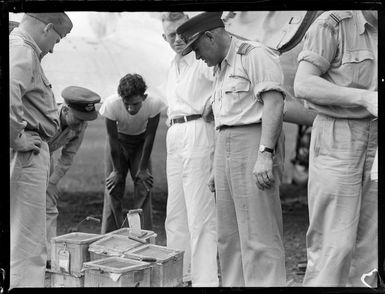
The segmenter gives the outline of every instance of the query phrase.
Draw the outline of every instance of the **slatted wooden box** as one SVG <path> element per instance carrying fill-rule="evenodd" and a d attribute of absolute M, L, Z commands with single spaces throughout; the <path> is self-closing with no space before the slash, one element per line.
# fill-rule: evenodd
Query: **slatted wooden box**
<path fill-rule="evenodd" d="M 148 263 L 137 261 L 119 257 L 108 257 L 110 258 L 99 259 L 99 260 L 83 263 L 85 275 L 84 287 L 150 287 L 150 264 Z"/>
<path fill-rule="evenodd" d="M 52 271 L 57 272 L 66 272 L 66 270 L 61 267 L 59 259 L 59 252 L 65 248 L 69 253 L 70 257 L 69 268 L 69 273 L 75 275 L 81 275 L 82 265 L 83 267 L 83 262 L 90 261 L 90 255 L 88 249 L 89 245 L 103 237 L 103 235 L 87 233 L 78 232 L 74 232 L 56 237 L 51 239 L 51 267 Z"/>
<path fill-rule="evenodd" d="M 183 279 L 183 251 L 175 250 L 165 247 L 152 244 L 148 244 L 133 249 L 127 252 L 124 257 L 138 260 L 142 260 L 147 261 L 152 258 L 157 260 L 152 263 L 151 272 L 151 287 L 177 287 L 182 283 Z"/>
<path fill-rule="evenodd" d="M 92 261 L 97 260 L 103 258 L 115 256 L 122 256 L 126 252 L 136 247 L 143 245 L 143 243 L 130 239 L 126 236 L 119 235 L 115 234 L 110 234 L 91 244 L 88 249 L 90 254 L 90 260 Z"/>
<path fill-rule="evenodd" d="M 157 235 L 155 232 L 148 230 L 141 230 L 141 233 L 144 235 L 138 238 L 148 243 L 151 244 L 156 244 L 156 239 Z M 130 232 L 132 232 L 132 229 L 125 227 L 111 232 L 108 234 L 114 234 L 126 236 L 129 236 Z"/>

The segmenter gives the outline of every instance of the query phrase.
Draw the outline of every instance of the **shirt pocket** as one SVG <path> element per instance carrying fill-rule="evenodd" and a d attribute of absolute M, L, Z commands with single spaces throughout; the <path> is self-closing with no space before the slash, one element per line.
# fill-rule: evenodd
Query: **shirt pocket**
<path fill-rule="evenodd" d="M 222 109 L 227 113 L 237 113 L 235 114 L 241 113 L 244 109 L 250 96 L 250 82 L 246 78 L 239 76 L 231 76 L 228 80 L 227 84 L 225 84 L 224 91 L 224 96 L 222 100 Z"/>
<path fill-rule="evenodd" d="M 350 84 L 352 87 L 365 88 L 369 88 L 373 81 L 375 72 L 374 68 L 375 66 L 375 58 L 374 54 L 371 50 L 367 49 L 362 49 L 360 50 L 354 50 L 345 52 L 342 58 L 342 69 L 347 80 L 350 80 Z"/>

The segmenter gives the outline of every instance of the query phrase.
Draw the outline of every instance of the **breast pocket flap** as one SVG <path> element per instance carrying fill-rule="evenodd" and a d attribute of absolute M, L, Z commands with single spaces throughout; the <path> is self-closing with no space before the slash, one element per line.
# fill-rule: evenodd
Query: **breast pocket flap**
<path fill-rule="evenodd" d="M 373 52 L 369 50 L 357 50 L 353 51 L 346 51 L 342 59 L 342 64 L 351 63 L 359 63 L 365 60 L 374 60 L 375 58 Z"/>

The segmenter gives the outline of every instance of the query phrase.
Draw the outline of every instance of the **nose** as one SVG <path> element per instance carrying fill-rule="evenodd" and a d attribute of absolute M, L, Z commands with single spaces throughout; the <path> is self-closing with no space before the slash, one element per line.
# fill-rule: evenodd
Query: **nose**
<path fill-rule="evenodd" d="M 196 59 L 198 60 L 202 57 L 201 56 L 199 53 L 195 52 Z"/>

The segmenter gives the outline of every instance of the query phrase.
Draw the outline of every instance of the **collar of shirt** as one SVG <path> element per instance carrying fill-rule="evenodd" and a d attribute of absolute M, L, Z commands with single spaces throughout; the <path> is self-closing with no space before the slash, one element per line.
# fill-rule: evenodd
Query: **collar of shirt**
<path fill-rule="evenodd" d="M 365 17 L 361 11 L 356 11 L 357 21 L 359 34 L 361 35 L 365 33 L 365 26 L 366 24 L 371 26 L 371 24 L 367 21 Z"/>
<path fill-rule="evenodd" d="M 19 27 L 17 27 L 11 32 L 14 34 L 19 36 L 28 44 L 34 49 L 41 62 L 42 56 L 42 51 L 30 35 L 24 30 Z"/>
<path fill-rule="evenodd" d="M 235 52 L 237 45 L 237 39 L 236 39 L 233 37 L 231 37 L 231 41 L 230 46 L 227 53 L 226 57 L 222 60 L 222 62 L 214 67 L 214 75 L 217 75 L 215 74 L 226 66 L 224 65 L 232 66 L 234 62 L 235 54 L 237 52 Z"/>
<path fill-rule="evenodd" d="M 192 50 L 190 53 L 184 56 L 179 55 L 175 55 L 173 62 L 177 65 L 179 66 L 180 64 L 184 63 L 188 66 L 189 66 L 193 63 L 193 59 L 195 58 L 194 54 L 195 54 Z"/>

